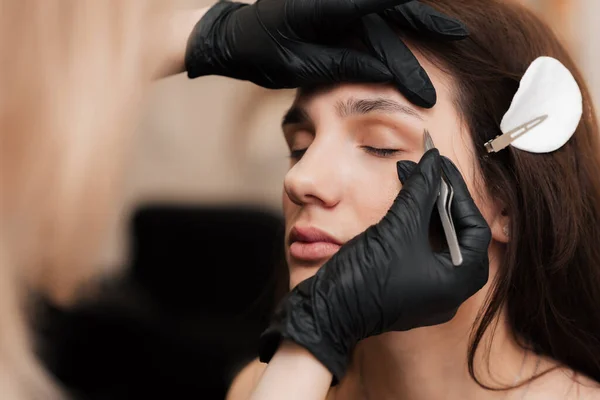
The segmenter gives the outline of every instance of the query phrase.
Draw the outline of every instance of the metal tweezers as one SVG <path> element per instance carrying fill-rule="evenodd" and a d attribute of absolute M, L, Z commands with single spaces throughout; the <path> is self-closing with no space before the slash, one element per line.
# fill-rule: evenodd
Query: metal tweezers
<path fill-rule="evenodd" d="M 442 177 L 440 187 L 436 203 L 449 249 L 450 254 L 453 265 L 457 266 L 461 265 L 463 260 L 451 214 L 451 208 L 454 192 L 452 187 L 442 173 Z M 435 147 L 429 132 L 425 129 L 424 134 L 424 142 L 425 152 Z"/>

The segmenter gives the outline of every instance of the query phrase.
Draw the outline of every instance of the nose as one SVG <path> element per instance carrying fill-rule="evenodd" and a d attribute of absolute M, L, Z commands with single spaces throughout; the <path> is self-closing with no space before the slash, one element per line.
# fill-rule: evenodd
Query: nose
<path fill-rule="evenodd" d="M 335 156 L 336 151 L 340 151 L 334 147 L 328 149 L 327 144 L 320 144 L 315 141 L 311 145 L 300 160 L 289 170 L 284 179 L 284 188 L 287 195 L 292 202 L 298 205 L 316 204 L 326 207 L 333 207 L 338 204 L 341 199 L 343 184 L 343 179 L 341 172 L 341 166 L 339 158 Z"/>

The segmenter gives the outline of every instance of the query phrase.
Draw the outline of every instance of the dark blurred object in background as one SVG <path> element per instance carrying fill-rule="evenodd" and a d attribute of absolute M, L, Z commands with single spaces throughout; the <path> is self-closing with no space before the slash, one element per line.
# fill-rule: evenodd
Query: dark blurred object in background
<path fill-rule="evenodd" d="M 277 292 L 276 282 L 287 282 L 281 267 L 283 240 L 283 222 L 279 217 L 265 211 L 249 208 L 202 208 L 167 206 L 142 208 L 134 217 L 132 227 L 133 242 L 132 265 L 126 278 L 109 282 L 98 297 L 69 310 L 61 310 L 47 303 L 44 322 L 40 329 L 40 354 L 55 376 L 70 389 L 77 398 L 93 399 L 196 398 L 222 400 L 235 373 L 256 355 L 258 337 L 266 326 Z"/>

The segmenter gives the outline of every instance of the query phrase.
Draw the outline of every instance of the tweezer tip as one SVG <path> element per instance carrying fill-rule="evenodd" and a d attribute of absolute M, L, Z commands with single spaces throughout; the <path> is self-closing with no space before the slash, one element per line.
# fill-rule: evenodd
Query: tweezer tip
<path fill-rule="evenodd" d="M 424 129 L 424 145 L 425 151 L 427 151 L 435 147 L 433 141 L 429 132 L 428 129 Z"/>

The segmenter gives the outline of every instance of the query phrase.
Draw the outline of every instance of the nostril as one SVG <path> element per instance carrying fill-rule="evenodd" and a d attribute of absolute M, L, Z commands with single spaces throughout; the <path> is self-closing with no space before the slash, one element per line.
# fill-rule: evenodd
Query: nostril
<path fill-rule="evenodd" d="M 287 192 L 288 197 L 290 200 L 290 201 L 296 205 L 301 206 L 305 203 L 301 198 L 296 196 L 292 193 Z"/>
<path fill-rule="evenodd" d="M 295 190 L 293 185 L 288 182 L 287 178 L 284 183 L 284 189 L 285 193 L 291 202 L 297 205 L 301 205 L 303 204 L 302 197 L 298 190 L 297 189 Z"/>

